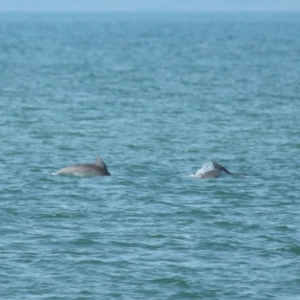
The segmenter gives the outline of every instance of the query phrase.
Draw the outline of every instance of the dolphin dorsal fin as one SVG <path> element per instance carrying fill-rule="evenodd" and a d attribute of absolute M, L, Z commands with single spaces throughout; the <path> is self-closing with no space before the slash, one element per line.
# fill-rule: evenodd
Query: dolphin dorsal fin
<path fill-rule="evenodd" d="M 97 158 L 95 164 L 100 167 L 105 169 L 106 167 L 105 163 L 104 163 L 100 157 L 101 156 L 97 156 Z"/>
<path fill-rule="evenodd" d="M 220 171 L 222 171 L 226 173 L 227 174 L 231 174 L 229 171 L 219 164 L 213 161 L 214 162 L 212 162 L 215 168 L 216 169 Z"/>

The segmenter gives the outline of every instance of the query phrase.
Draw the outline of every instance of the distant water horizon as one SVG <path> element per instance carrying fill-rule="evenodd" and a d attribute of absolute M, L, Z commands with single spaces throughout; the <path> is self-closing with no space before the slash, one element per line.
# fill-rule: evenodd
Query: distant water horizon
<path fill-rule="evenodd" d="M 69 11 L 88 11 L 92 12 L 99 11 L 105 12 L 109 11 L 122 12 L 127 11 L 164 12 L 172 12 L 219 11 L 223 12 L 232 11 L 248 11 L 252 12 L 263 11 L 276 11 L 280 12 L 285 11 L 300 11 L 300 5 L 298 1 L 294 0 L 261 1 L 257 0 L 231 1 L 233 0 L 213 0 L 209 1 L 201 0 L 196 1 L 190 0 L 183 1 L 179 0 L 166 0 L 162 1 L 158 0 L 148 1 L 138 0 L 116 1 L 87 0 L 65 1 L 53 0 L 45 2 L 30 0 L 25 1 L 19 0 L 2 1 L 0 4 L 0 10 L 9 11 L 9 10 L 20 11 L 58 11 L 62 12 Z"/>

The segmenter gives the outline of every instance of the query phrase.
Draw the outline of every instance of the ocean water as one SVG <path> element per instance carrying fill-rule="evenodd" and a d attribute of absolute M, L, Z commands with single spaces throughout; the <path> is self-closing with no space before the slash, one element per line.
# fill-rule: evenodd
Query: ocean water
<path fill-rule="evenodd" d="M 300 38 L 300 13 L 176 13 L 172 14 L 106 13 L 0 13 L 0 228 L 0 299 L 300 299 Z M 105 177 L 56 176 L 52 174 L 61 168 L 76 163 L 93 162 L 99 154 L 113 176 Z M 231 171 L 249 173 L 247 177 L 224 176 L 209 180 L 192 177 L 203 165 L 213 160 Z"/>

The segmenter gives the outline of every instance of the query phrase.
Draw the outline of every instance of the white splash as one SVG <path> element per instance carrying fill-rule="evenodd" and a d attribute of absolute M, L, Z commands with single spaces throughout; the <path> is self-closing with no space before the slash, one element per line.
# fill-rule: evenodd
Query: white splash
<path fill-rule="evenodd" d="M 212 162 L 209 162 L 205 163 L 200 169 L 199 168 L 195 174 L 190 174 L 189 177 L 202 178 L 203 178 L 203 174 L 211 170 L 214 170 L 215 168 Z"/>

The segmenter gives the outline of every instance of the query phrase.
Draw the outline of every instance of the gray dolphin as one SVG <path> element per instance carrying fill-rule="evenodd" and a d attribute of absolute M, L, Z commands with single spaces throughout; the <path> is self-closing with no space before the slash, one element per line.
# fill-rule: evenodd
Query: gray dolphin
<path fill-rule="evenodd" d="M 107 176 L 111 175 L 108 171 L 106 166 L 102 159 L 98 156 L 95 162 L 96 163 L 92 163 L 78 164 L 66 167 L 62 169 L 55 173 L 57 175 L 71 175 L 92 176 Z"/>
<path fill-rule="evenodd" d="M 196 177 L 200 178 L 205 178 L 209 179 L 211 178 L 215 178 L 219 177 L 222 171 L 221 171 L 217 169 L 212 169 L 214 170 L 210 170 L 203 173 L 197 174 L 199 175 Z"/>
<path fill-rule="evenodd" d="M 219 177 L 222 173 L 224 173 L 228 175 L 235 176 L 248 176 L 248 174 L 242 173 L 232 173 L 230 172 L 225 168 L 219 164 L 215 162 L 212 162 L 213 165 L 215 169 L 207 171 L 198 175 L 200 179 L 201 178 L 206 178 L 210 179 L 211 178 L 215 178 Z"/>

